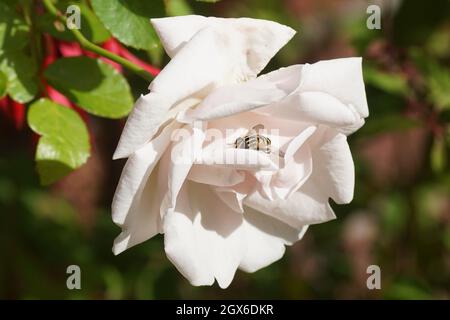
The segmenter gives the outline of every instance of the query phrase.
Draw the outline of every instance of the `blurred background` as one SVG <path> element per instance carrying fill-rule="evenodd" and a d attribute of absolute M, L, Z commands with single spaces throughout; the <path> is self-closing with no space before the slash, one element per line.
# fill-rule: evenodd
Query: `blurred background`
<path fill-rule="evenodd" d="M 299 32 L 276 56 L 264 72 L 288 65 L 349 56 L 362 56 L 370 115 L 364 127 L 349 139 L 356 167 L 355 199 L 348 205 L 332 205 L 339 219 L 324 224 L 312 226 L 302 241 L 288 248 L 284 258 L 268 267 L 253 274 L 238 271 L 234 281 L 227 290 L 214 287 L 192 287 L 165 257 L 161 235 L 116 257 L 111 254 L 112 241 L 120 232 L 110 219 L 110 204 L 124 161 L 111 161 L 124 121 L 85 115 L 91 142 L 91 155 L 86 164 L 50 186 L 41 186 L 35 168 L 34 155 L 37 139 L 26 123 L 20 123 L 20 115 L 2 112 L 0 123 L 0 299 L 157 299 L 161 298 L 208 299 L 214 298 L 337 299 L 450 299 L 450 169 L 448 157 L 450 139 L 450 1 L 397 1 L 291 0 L 223 0 L 215 3 L 182 0 L 183 12 L 228 17 L 250 17 L 270 19 L 293 27 Z M 149 53 L 129 48 L 133 54 L 155 67 L 163 67 L 168 60 L 159 49 Z M 66 267 L 73 264 L 81 266 L 81 290 L 67 290 L 66 285 Z M 381 290 L 368 290 L 366 267 L 375 264 L 381 267 Z M 381 7 L 381 29 L 370 30 L 365 23 L 371 14 L 366 12 L 369 3 Z M 125 72 L 135 97 L 146 91 L 148 83 Z"/>

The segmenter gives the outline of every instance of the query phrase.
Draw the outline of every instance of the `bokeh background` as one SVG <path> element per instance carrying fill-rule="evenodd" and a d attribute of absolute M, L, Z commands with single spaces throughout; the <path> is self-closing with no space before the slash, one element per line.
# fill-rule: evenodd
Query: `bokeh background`
<path fill-rule="evenodd" d="M 223 0 L 216 3 L 186 1 L 190 11 L 198 14 L 231 17 L 244 16 L 269 19 L 294 27 L 299 33 L 280 52 L 265 70 L 270 71 L 283 66 L 349 56 L 362 56 L 370 115 L 365 126 L 349 138 L 356 168 L 356 186 L 354 201 L 348 205 L 332 205 L 338 217 L 335 221 L 311 227 L 302 241 L 288 248 L 284 259 L 252 275 L 239 271 L 227 291 L 217 287 L 192 287 L 175 269 L 164 255 L 162 236 L 154 238 L 116 257 L 111 254 L 112 243 L 119 230 L 110 219 L 110 203 L 124 162 L 110 160 L 125 121 L 86 116 L 92 144 L 91 156 L 86 164 L 52 186 L 42 187 L 35 170 L 34 155 L 36 143 L 32 132 L 25 123 L 21 128 L 2 113 L 0 122 L 0 299 L 80 299 L 239 298 L 314 299 L 318 298 L 419 299 L 450 299 L 450 170 L 448 158 L 450 136 L 450 1 L 397 1 L 291 0 Z M 82 272 L 82 290 L 66 289 L 66 267 L 73 264 L 80 265 Z M 382 290 L 367 290 L 367 265 L 379 264 L 382 274 Z M 381 11 L 381 30 L 369 30 L 366 25 L 368 4 L 380 5 Z M 127 73 L 135 97 L 146 90 L 147 83 Z M 132 51 L 159 68 L 167 62 L 167 56 L 153 54 L 148 56 Z"/>

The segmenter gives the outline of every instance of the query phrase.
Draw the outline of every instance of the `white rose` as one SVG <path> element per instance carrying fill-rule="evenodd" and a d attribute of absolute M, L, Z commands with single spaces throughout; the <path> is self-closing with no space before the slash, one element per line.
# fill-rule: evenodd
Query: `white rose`
<path fill-rule="evenodd" d="M 158 234 L 163 232 L 166 254 L 182 274 L 194 285 L 212 285 L 216 279 L 222 288 L 229 286 L 237 268 L 252 273 L 283 257 L 285 248 L 301 238 L 309 225 L 323 222 L 336 218 L 327 200 L 331 197 L 338 204 L 352 201 L 354 185 L 354 167 L 346 136 L 361 127 L 368 114 L 360 58 L 339 59 L 283 68 L 256 78 L 272 57 L 295 33 L 292 29 L 273 22 L 245 18 L 235 19 L 205 18 L 197 15 L 151 20 L 171 60 L 149 87 L 151 92 L 138 100 L 127 122 L 114 157 L 128 157 L 112 205 L 113 221 L 123 229 L 114 242 L 113 252 L 117 254 Z M 271 140 L 267 151 L 236 147 L 236 139 L 255 134 Z M 260 131 L 249 131 L 256 125 L 264 125 Z"/>

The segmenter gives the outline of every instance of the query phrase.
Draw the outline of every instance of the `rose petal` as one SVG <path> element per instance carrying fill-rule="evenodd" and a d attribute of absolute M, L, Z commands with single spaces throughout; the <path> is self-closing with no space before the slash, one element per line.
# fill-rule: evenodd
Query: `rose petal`
<path fill-rule="evenodd" d="M 298 229 L 306 225 L 315 224 L 325 222 L 336 218 L 328 202 L 328 196 L 321 192 L 309 179 L 298 191 L 293 193 L 286 199 L 279 199 L 269 200 L 265 198 L 258 192 L 253 192 L 244 199 L 244 204 L 256 210 L 266 214 Z"/>
<path fill-rule="evenodd" d="M 127 157 L 146 143 L 157 133 L 163 123 L 169 121 L 174 118 L 179 110 L 189 108 L 198 103 L 198 99 L 187 99 L 173 108 L 173 111 L 168 113 L 169 108 L 172 106 L 172 101 L 157 93 L 152 92 L 146 95 L 142 95 L 136 102 L 133 109 L 128 118 L 119 141 L 118 145 L 112 159 L 118 159 Z"/>
<path fill-rule="evenodd" d="M 206 17 L 195 15 L 150 19 L 168 55 L 173 58 L 199 33 L 203 30 L 210 27 L 215 27 L 219 34 L 216 40 L 207 44 L 211 47 L 216 44 L 220 44 L 220 40 L 231 40 L 232 42 L 227 44 L 228 50 L 231 48 L 240 55 L 245 56 L 245 62 L 255 75 L 259 73 L 267 64 L 272 57 L 292 38 L 296 31 L 291 28 L 271 21 L 247 18 L 229 19 L 210 17 Z M 218 30 L 222 30 L 231 37 L 221 38 L 224 35 Z M 212 55 L 208 55 L 207 58 L 211 59 Z M 239 59 L 233 62 L 243 60 Z"/>
<path fill-rule="evenodd" d="M 211 285 L 216 277 L 221 288 L 226 288 L 232 280 L 242 257 L 244 249 L 242 245 L 242 231 L 240 227 L 242 223 L 242 215 L 231 210 L 214 194 L 208 186 L 192 182 L 188 182 L 180 191 L 175 210 L 168 212 L 163 220 L 165 250 L 168 257 L 181 273 L 194 285 Z"/>
<path fill-rule="evenodd" d="M 239 149 L 231 147 L 227 149 L 222 148 L 218 149 L 211 148 L 204 150 L 201 154 L 195 161 L 196 164 L 208 166 L 215 166 L 237 170 L 245 170 L 260 171 L 258 170 L 277 171 L 279 167 L 280 158 L 276 155 L 270 154 L 255 150 Z"/>
<path fill-rule="evenodd" d="M 225 117 L 246 111 L 281 100 L 295 90 L 299 83 L 301 65 L 295 65 L 289 67 L 280 69 L 244 83 L 221 87 L 217 89 L 210 94 L 193 110 L 187 110 L 184 114 L 180 114 L 178 120 L 184 122 L 190 122 L 196 120 L 208 120 Z"/>
<path fill-rule="evenodd" d="M 350 134 L 360 128 L 364 122 L 363 118 L 368 116 L 368 110 L 361 65 L 361 58 L 345 58 L 318 62 L 314 64 L 307 64 L 302 67 L 299 85 L 296 91 L 284 99 L 267 106 L 254 110 L 268 116 L 274 116 L 292 120 L 305 121 L 315 124 L 325 124 L 336 128 L 346 134 Z"/>
<path fill-rule="evenodd" d="M 114 243 L 113 250 L 114 254 L 118 254 L 125 250 L 154 236 L 158 231 L 160 204 L 161 200 L 158 194 L 165 188 L 160 179 L 152 173 L 159 159 L 170 142 L 170 136 L 172 132 L 179 124 L 174 123 L 165 128 L 161 134 L 151 142 L 140 149 L 129 158 L 122 172 L 112 203 L 112 218 L 115 223 L 122 227 L 122 232 L 116 239 Z"/>
<path fill-rule="evenodd" d="M 298 150 L 292 158 L 286 162 L 285 166 L 281 169 L 272 177 L 271 184 L 272 194 L 276 194 L 277 198 L 285 199 L 300 188 L 310 176 L 313 171 L 313 165 L 310 148 L 308 146 L 304 146 L 299 150 Z"/>
<path fill-rule="evenodd" d="M 157 170 L 155 170 L 145 182 L 142 189 L 136 197 L 122 225 L 122 232 L 115 238 L 112 250 L 116 256 L 126 250 L 151 238 L 161 231 L 160 228 L 160 220 L 159 209 L 160 199 L 158 196 Z"/>
<path fill-rule="evenodd" d="M 321 128 L 323 132 L 322 136 L 315 142 L 316 146 L 313 150 L 313 164 L 314 170 L 311 179 L 338 204 L 342 204 L 349 203 L 353 198 L 355 179 L 354 165 L 350 149 L 345 135 L 334 130 Z"/>
<path fill-rule="evenodd" d="M 305 65 L 302 71 L 302 81 L 300 89 L 301 92 L 314 92 L 319 91 L 330 95 L 347 105 L 351 105 L 359 114 L 363 119 L 369 115 L 362 70 L 362 57 L 352 57 L 346 58 L 327 60 Z"/>
<path fill-rule="evenodd" d="M 172 132 L 180 125 L 174 122 L 164 129 L 160 135 L 137 151 L 128 159 L 123 169 L 112 203 L 112 217 L 114 222 L 121 226 L 124 224 L 133 202 L 138 202 L 140 198 L 139 192 L 143 189 L 146 182 L 161 156 L 170 143 L 170 139 Z"/>
<path fill-rule="evenodd" d="M 162 216 L 175 208 L 177 196 L 180 190 L 189 173 L 190 170 L 201 149 L 205 136 L 204 132 L 205 128 L 203 127 L 194 127 L 186 126 L 175 131 L 171 138 L 174 141 L 167 153 L 170 157 L 170 159 L 165 157 L 164 161 L 168 169 L 168 180 L 167 191 L 162 202 L 161 211 Z"/>
<path fill-rule="evenodd" d="M 336 98 L 326 93 L 320 92 L 305 92 L 300 94 L 294 94 L 279 102 L 270 106 L 261 108 L 255 111 L 265 115 L 285 119 L 307 122 L 313 124 L 324 124 L 335 127 L 341 127 L 350 126 L 359 121 L 360 115 Z"/>
<path fill-rule="evenodd" d="M 209 185 L 223 187 L 233 186 L 244 181 L 245 175 L 233 168 L 227 168 L 212 166 L 195 164 L 191 169 L 187 178 L 192 181 Z"/>
<path fill-rule="evenodd" d="M 208 18 L 197 15 L 186 15 L 182 16 L 163 18 L 155 18 L 150 20 L 165 50 L 169 57 L 174 57 L 179 50 L 200 30 L 208 26 Z"/>
<path fill-rule="evenodd" d="M 257 211 L 249 207 L 245 207 L 244 220 L 243 226 L 245 237 L 245 243 L 246 251 L 238 268 L 247 272 L 254 272 L 269 265 L 278 260 L 284 255 L 285 249 L 285 245 L 290 245 L 301 239 L 309 226 L 304 226 L 298 229 L 296 229 L 278 220 Z"/>

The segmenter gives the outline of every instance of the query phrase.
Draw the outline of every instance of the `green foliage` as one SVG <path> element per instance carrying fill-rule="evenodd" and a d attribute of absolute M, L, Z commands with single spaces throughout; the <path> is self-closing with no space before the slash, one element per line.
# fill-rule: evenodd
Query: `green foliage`
<path fill-rule="evenodd" d="M 87 39 L 95 43 L 101 43 L 109 39 L 110 35 L 107 29 L 103 25 L 98 18 L 90 8 L 89 6 L 82 2 L 66 1 L 56 3 L 61 12 L 66 12 L 66 9 L 71 5 L 77 5 L 80 9 L 81 16 L 80 23 L 81 28 L 80 30 Z M 38 21 L 39 26 L 42 31 L 47 32 L 55 38 L 67 41 L 75 41 L 76 39 L 71 32 L 67 29 L 65 25 L 56 21 L 54 17 L 49 13 L 45 13 Z"/>
<path fill-rule="evenodd" d="M 167 14 L 171 16 L 188 15 L 193 13 L 193 12 L 188 3 L 184 0 L 164 0 L 165 7 Z"/>
<path fill-rule="evenodd" d="M 20 51 L 5 51 L 0 53 L 0 70 L 7 75 L 7 91 L 10 97 L 14 100 L 21 103 L 26 103 L 31 101 L 37 93 L 38 89 L 36 78 L 36 65 L 32 58 Z"/>
<path fill-rule="evenodd" d="M 28 124 L 32 130 L 42 136 L 39 140 L 36 153 L 37 168 L 40 178 L 42 184 L 47 185 L 53 183 L 73 170 L 78 168 L 86 162 L 90 154 L 89 135 L 86 127 L 83 121 L 76 112 L 66 107 L 57 104 L 47 99 L 41 99 L 32 104 L 28 113 Z"/>
<path fill-rule="evenodd" d="M 0 43 L 2 51 L 12 51 L 19 50 L 23 49 L 26 45 L 29 39 L 29 28 L 21 17 L 17 14 L 13 8 L 2 2 L 0 4 Z"/>
<path fill-rule="evenodd" d="M 366 83 L 371 85 L 388 93 L 398 95 L 406 96 L 408 93 L 408 86 L 405 77 L 399 74 L 387 73 L 367 64 L 364 68 L 364 79 Z"/>
<path fill-rule="evenodd" d="M 442 66 L 436 65 L 438 64 L 433 64 L 427 78 L 427 84 L 429 88 L 430 92 L 429 97 L 432 103 L 436 105 L 440 109 L 450 109 L 450 70 Z"/>
<path fill-rule="evenodd" d="M 6 75 L 2 72 L 0 70 L 0 99 L 4 97 L 6 95 L 7 91 L 7 79 Z"/>
<path fill-rule="evenodd" d="M 447 0 L 436 0 L 434 1 L 404 1 L 402 2 L 394 19 L 393 26 L 393 34 L 395 42 L 399 45 L 405 46 L 416 45 L 420 45 L 424 43 L 438 26 L 449 17 L 450 7 L 450 2 Z"/>
<path fill-rule="evenodd" d="M 411 57 L 423 74 L 425 85 L 427 89 L 427 97 L 430 103 L 434 104 L 439 110 L 450 109 L 450 68 L 441 64 L 436 60 L 429 57 L 427 53 L 417 49 L 411 49 L 409 53 Z"/>
<path fill-rule="evenodd" d="M 162 0 L 153 1 L 131 0 L 92 0 L 92 5 L 95 12 L 100 19 L 113 36 L 126 45 L 138 49 L 150 50 L 161 45 L 155 32 L 151 25 L 149 19 L 155 17 L 160 17 L 164 15 L 164 8 Z"/>
<path fill-rule="evenodd" d="M 98 59 L 95 60 L 87 57 L 72 57 L 59 59 L 48 67 L 45 72 L 45 77 L 51 85 L 71 99 L 71 100 L 91 114 L 108 118 L 120 118 L 127 115 L 131 110 L 133 103 L 129 85 L 123 76 L 110 65 Z"/>
<path fill-rule="evenodd" d="M 390 287 L 384 294 L 384 298 L 389 299 L 401 299 L 405 300 L 409 299 L 414 300 L 426 300 L 433 299 L 429 292 L 420 285 L 415 283 L 414 279 L 404 279 L 397 282 Z"/>
<path fill-rule="evenodd" d="M 24 21 L 16 13 L 13 8 L 2 2 L 0 5 L 0 71 L 6 75 L 7 79 L 7 86 L 6 90 L 10 97 L 16 101 L 23 103 L 31 101 L 37 93 L 38 88 L 36 78 L 36 62 L 24 51 L 29 41 L 29 28 Z"/>
<path fill-rule="evenodd" d="M 436 138 L 433 142 L 431 151 L 430 155 L 431 159 L 430 160 L 432 170 L 436 173 L 442 173 L 444 170 L 447 159 L 445 140 L 441 138 Z"/>

